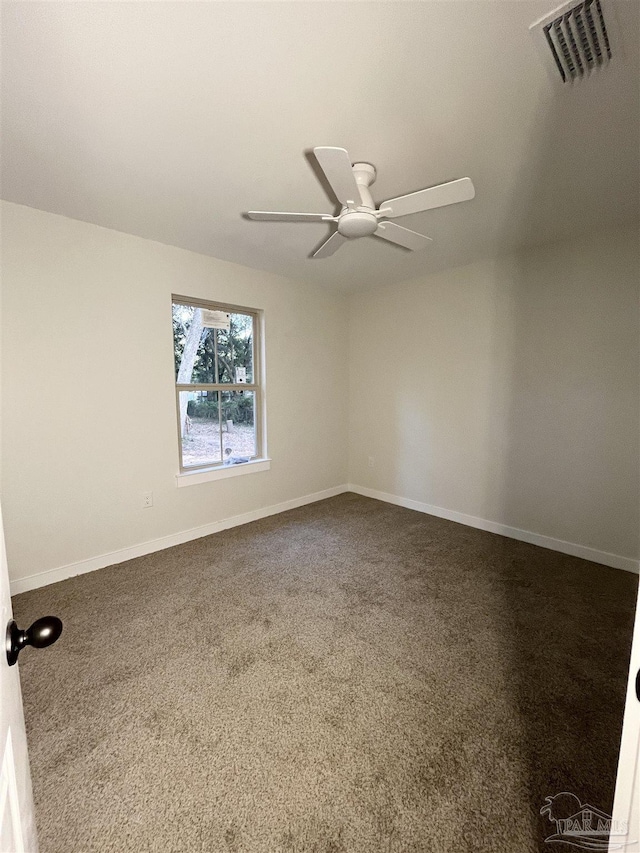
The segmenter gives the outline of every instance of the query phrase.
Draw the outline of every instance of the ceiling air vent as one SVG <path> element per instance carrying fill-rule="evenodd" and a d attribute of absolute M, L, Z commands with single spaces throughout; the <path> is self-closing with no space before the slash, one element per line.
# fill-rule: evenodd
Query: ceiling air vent
<path fill-rule="evenodd" d="M 610 30 L 607 26 L 603 12 L 604 0 L 582 0 L 582 2 L 570 2 L 560 7 L 531 26 L 531 30 L 541 30 L 555 70 L 555 74 L 559 74 L 562 82 L 573 82 L 589 75 L 592 71 L 607 65 L 612 56 L 612 44 Z"/>

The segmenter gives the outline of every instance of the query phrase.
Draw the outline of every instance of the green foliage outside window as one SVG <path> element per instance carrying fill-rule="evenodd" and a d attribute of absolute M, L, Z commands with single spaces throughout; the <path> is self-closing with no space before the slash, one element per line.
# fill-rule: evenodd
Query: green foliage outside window
<path fill-rule="evenodd" d="M 191 374 L 190 383 L 234 383 L 236 379 L 236 368 L 246 368 L 247 382 L 253 381 L 253 350 L 252 317 L 244 314 L 232 313 L 229 330 L 203 328 Z M 202 310 L 193 306 L 173 305 L 173 332 L 176 381 L 178 374 L 189 328 L 193 319 L 195 311 Z M 216 376 L 216 347 L 218 359 L 218 375 Z"/>
<path fill-rule="evenodd" d="M 222 422 L 230 420 L 237 424 L 253 425 L 254 419 L 254 414 L 252 397 L 249 393 L 245 394 L 238 392 L 229 392 L 229 399 L 224 399 L 227 395 L 223 393 L 222 410 Z M 218 419 L 218 400 L 190 400 L 187 406 L 187 414 L 193 418 Z"/>

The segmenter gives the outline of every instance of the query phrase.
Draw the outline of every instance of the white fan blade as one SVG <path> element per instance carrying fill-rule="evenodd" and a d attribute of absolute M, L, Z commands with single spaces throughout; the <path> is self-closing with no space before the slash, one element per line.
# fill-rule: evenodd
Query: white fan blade
<path fill-rule="evenodd" d="M 352 208 L 360 206 L 362 201 L 359 189 L 355 179 L 349 155 L 345 149 L 334 147 L 315 147 L 314 153 L 338 200 L 342 204 Z"/>
<path fill-rule="evenodd" d="M 380 205 L 380 210 L 388 217 L 393 218 L 473 199 L 475 195 L 475 189 L 470 178 L 466 177 L 389 200 Z"/>
<path fill-rule="evenodd" d="M 373 233 L 377 236 L 411 250 L 419 250 L 425 248 L 433 239 L 391 222 L 384 222 L 379 224 L 378 229 Z"/>
<path fill-rule="evenodd" d="M 250 211 L 246 214 L 251 220 L 268 221 L 333 221 L 336 219 L 331 214 L 309 213 L 276 212 L 258 211 Z"/>
<path fill-rule="evenodd" d="M 348 238 L 344 237 L 340 232 L 336 231 L 328 240 L 324 242 L 320 248 L 313 254 L 312 258 L 324 258 L 333 255 L 342 244 L 347 241 Z"/>

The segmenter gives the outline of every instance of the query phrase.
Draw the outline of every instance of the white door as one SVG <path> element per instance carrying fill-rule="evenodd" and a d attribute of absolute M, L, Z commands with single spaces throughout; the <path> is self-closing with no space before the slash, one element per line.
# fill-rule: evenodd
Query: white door
<path fill-rule="evenodd" d="M 612 833 L 610 837 L 609 851 L 624 851 L 624 853 L 638 853 L 640 849 L 640 593 L 637 605 L 625 710 L 612 819 Z"/>
<path fill-rule="evenodd" d="M 38 853 L 35 821 L 18 666 L 9 666 L 3 644 L 0 663 L 0 753 L 3 757 L 0 772 L 0 852 L 5 853 Z M 12 618 L 12 613 L 2 517 L 0 507 L 0 630 L 4 638 L 7 624 Z"/>

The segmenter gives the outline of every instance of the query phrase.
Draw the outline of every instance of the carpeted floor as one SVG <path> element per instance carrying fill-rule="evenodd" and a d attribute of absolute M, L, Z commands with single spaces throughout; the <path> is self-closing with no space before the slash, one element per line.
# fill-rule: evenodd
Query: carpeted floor
<path fill-rule="evenodd" d="M 607 811 L 611 807 L 637 584 L 635 576 L 351 494 L 347 494 L 15 597 L 13 609 L 21 626 L 46 613 L 58 614 L 66 625 L 58 645 L 44 651 L 23 651 L 20 663 L 42 853 L 171 853 L 175 852 L 310 853 L 540 853 L 555 826 L 538 813 L 546 797 L 566 790 Z"/>

